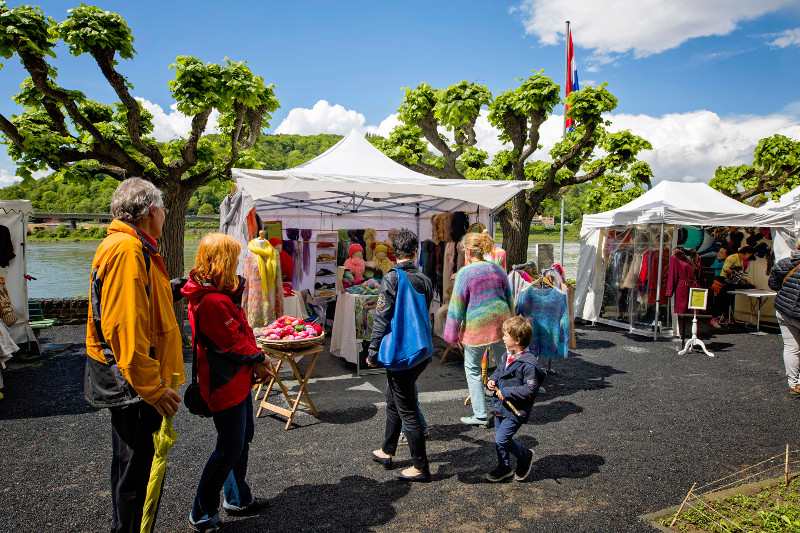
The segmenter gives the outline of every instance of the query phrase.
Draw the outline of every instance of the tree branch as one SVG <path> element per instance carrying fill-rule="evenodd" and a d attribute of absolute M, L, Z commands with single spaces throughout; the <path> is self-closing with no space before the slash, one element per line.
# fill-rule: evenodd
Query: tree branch
<path fill-rule="evenodd" d="M 141 118 L 141 111 L 138 103 L 129 93 L 125 78 L 115 70 L 113 64 L 116 50 L 97 47 L 92 49 L 91 53 L 101 70 L 104 76 L 116 93 L 127 110 L 127 128 L 131 143 L 135 149 L 150 159 L 160 170 L 166 170 L 166 165 L 163 156 L 157 147 L 143 142 L 139 133 L 139 129 Z"/>
<path fill-rule="evenodd" d="M 0 129 L 19 150 L 25 152 L 24 140 L 15 125 L 8 120 L 7 118 L 0 114 Z"/>
<path fill-rule="evenodd" d="M 35 87 L 45 96 L 64 105 L 71 119 L 91 134 L 104 153 L 111 154 L 117 161 L 119 166 L 123 167 L 132 175 L 141 175 L 145 168 L 130 156 L 124 149 L 115 142 L 103 136 L 91 121 L 81 114 L 74 100 L 62 89 L 51 86 L 49 82 L 49 71 L 47 63 L 41 58 L 23 50 L 17 50 L 24 67 L 30 74 Z"/>

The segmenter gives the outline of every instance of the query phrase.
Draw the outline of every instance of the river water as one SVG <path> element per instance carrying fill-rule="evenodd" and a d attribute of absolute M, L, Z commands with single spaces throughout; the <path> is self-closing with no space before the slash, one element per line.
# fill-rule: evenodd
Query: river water
<path fill-rule="evenodd" d="M 41 243 L 28 242 L 28 274 L 36 278 L 28 282 L 29 298 L 57 298 L 87 296 L 89 291 L 89 281 L 91 262 L 100 241 L 80 241 L 76 242 Z M 564 256 L 565 273 L 568 279 L 576 279 L 579 243 L 565 243 Z M 199 241 L 186 241 L 184 252 L 184 262 L 187 274 L 193 264 Z M 529 259 L 535 257 L 535 244 L 531 244 L 528 251 Z M 554 243 L 554 255 L 557 261 L 559 257 L 559 243 Z"/>

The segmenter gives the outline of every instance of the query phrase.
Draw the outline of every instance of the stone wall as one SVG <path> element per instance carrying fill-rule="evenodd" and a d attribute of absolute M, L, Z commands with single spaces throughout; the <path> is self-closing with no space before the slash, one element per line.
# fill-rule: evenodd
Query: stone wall
<path fill-rule="evenodd" d="M 59 298 L 51 299 L 31 298 L 30 301 L 37 302 L 41 305 L 42 311 L 44 318 L 58 318 L 56 325 L 65 325 L 86 324 L 88 315 L 89 305 L 89 298 Z"/>

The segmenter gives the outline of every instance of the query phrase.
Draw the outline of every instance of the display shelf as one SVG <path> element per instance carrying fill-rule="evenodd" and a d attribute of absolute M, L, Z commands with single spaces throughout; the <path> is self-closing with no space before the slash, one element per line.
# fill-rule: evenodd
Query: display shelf
<path fill-rule="evenodd" d="M 317 284 L 329 283 L 336 278 L 336 256 L 339 238 L 338 232 L 321 232 L 316 234 L 315 243 L 315 287 L 312 293 L 314 304 L 323 306 L 323 326 L 327 320 L 326 318 L 327 312 L 327 303 L 335 300 L 337 295 L 336 287 L 316 288 Z M 324 268 L 331 272 L 330 274 L 318 274 Z M 320 247 L 319 243 L 331 243 L 332 246 Z M 332 255 L 331 259 L 319 257 L 324 254 Z"/>

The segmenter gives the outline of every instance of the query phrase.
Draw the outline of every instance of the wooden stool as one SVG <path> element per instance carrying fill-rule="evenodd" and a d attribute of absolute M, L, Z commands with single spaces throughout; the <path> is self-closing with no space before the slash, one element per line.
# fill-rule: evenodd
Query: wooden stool
<path fill-rule="evenodd" d="M 440 360 L 440 364 L 443 363 L 448 354 L 453 347 L 453 346 L 448 344 Z M 461 344 L 459 342 L 457 345 L 459 351 L 460 351 L 462 358 L 464 358 L 464 351 Z"/>
<path fill-rule="evenodd" d="M 307 382 L 310 377 L 319 353 L 324 349 L 320 344 L 301 351 L 293 351 L 279 350 L 267 347 L 262 344 L 260 347 L 267 356 L 279 360 L 273 371 L 275 376 L 269 382 L 264 395 L 260 402 L 256 417 L 259 418 L 264 409 L 289 417 L 284 429 L 288 430 L 300 405 L 309 408 L 315 417 L 320 416 L 311 399 L 307 387 Z M 300 386 L 297 396 L 291 397 L 289 389 L 284 385 L 279 376 L 280 368 L 284 362 L 289 364 Z M 268 402 L 269 396 L 276 381 L 291 408 L 287 409 Z M 310 354 L 311 360 L 305 376 L 301 376 L 294 359 Z M 301 400 L 304 396 L 306 401 Z"/>

